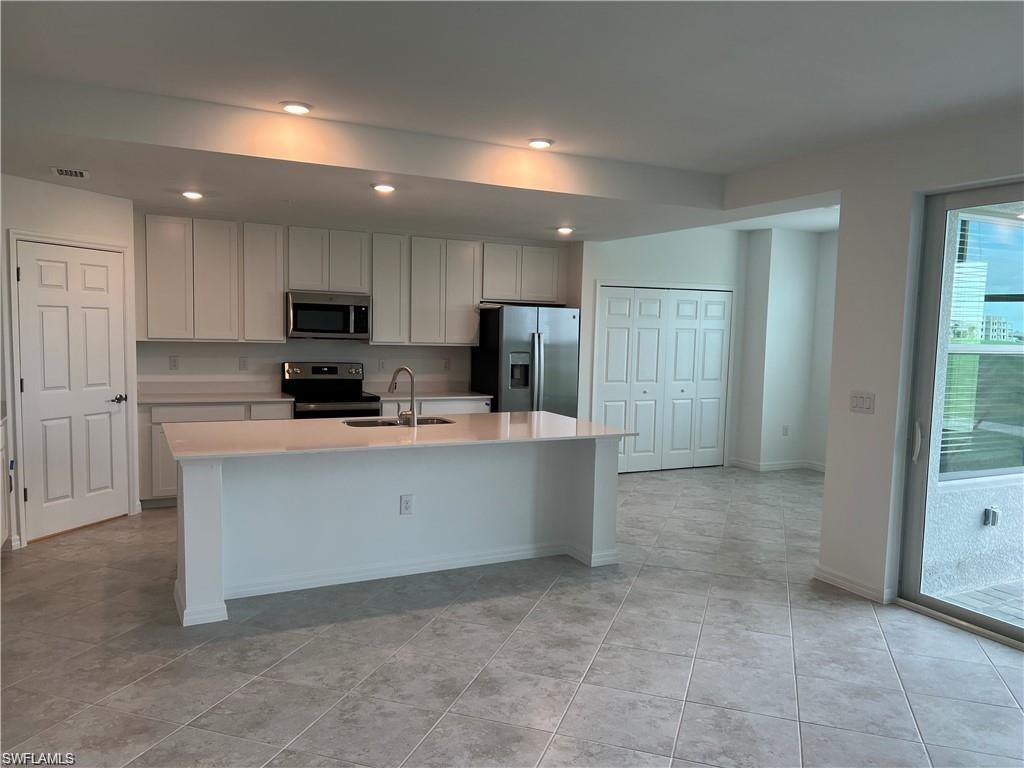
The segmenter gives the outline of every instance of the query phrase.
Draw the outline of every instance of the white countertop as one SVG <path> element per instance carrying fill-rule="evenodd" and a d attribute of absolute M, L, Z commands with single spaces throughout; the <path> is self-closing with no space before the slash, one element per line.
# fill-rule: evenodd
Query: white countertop
<path fill-rule="evenodd" d="M 510 443 L 586 439 L 617 439 L 630 433 L 600 424 L 541 411 L 533 412 L 467 414 L 447 416 L 454 423 L 422 426 L 415 429 L 399 426 L 355 428 L 338 419 L 275 420 L 189 423 L 169 423 L 162 425 L 175 460 L 232 458 L 248 456 L 357 451 L 403 448 L 420 448 L 488 443 Z"/>
<path fill-rule="evenodd" d="M 140 405 L 218 404 L 293 402 L 294 397 L 277 392 L 223 392 L 189 393 L 173 392 L 175 393 L 140 393 L 138 399 Z"/>

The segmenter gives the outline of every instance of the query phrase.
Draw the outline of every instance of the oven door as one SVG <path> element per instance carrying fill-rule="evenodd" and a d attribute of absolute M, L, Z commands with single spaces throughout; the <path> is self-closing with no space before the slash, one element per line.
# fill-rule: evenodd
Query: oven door
<path fill-rule="evenodd" d="M 370 298 L 366 295 L 290 292 L 287 296 L 287 321 L 289 338 L 333 338 L 368 339 L 370 327 Z"/>
<path fill-rule="evenodd" d="M 316 402 L 296 403 L 294 409 L 294 419 L 322 418 L 351 418 L 381 416 L 381 402 L 376 402 Z"/>

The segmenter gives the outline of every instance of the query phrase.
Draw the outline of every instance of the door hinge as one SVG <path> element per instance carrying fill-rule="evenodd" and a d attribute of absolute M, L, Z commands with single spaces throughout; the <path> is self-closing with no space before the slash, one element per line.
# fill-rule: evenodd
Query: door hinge
<path fill-rule="evenodd" d="M 20 378 L 19 380 L 19 384 L 20 392 L 24 392 L 25 391 L 24 386 L 24 378 Z"/>
<path fill-rule="evenodd" d="M 21 267 L 19 266 L 17 267 L 16 268 L 16 281 L 20 282 L 21 278 Z"/>
<path fill-rule="evenodd" d="M 28 502 L 29 497 L 29 493 L 27 487 L 23 489 L 23 497 L 25 502 Z"/>

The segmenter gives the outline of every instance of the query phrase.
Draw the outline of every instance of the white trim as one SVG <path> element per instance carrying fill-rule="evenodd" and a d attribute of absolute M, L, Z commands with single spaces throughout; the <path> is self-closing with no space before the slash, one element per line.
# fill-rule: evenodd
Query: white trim
<path fill-rule="evenodd" d="M 180 592 L 181 581 L 176 579 L 173 593 L 176 606 L 183 627 L 227 620 L 228 616 L 225 602 L 198 607 L 183 608 L 184 602 Z"/>
<path fill-rule="evenodd" d="M 728 460 L 726 466 L 733 466 L 757 472 L 765 472 L 785 470 L 804 469 L 822 472 L 826 471 L 824 463 L 807 460 L 796 460 L 769 462 L 760 463 L 751 461 L 744 459 L 733 457 Z"/>
<path fill-rule="evenodd" d="M 814 578 L 873 601 L 881 603 L 890 603 L 896 597 L 895 590 L 887 589 L 880 590 L 851 577 L 839 573 L 818 563 L 814 570 Z"/>
<path fill-rule="evenodd" d="M 511 547 L 470 554 L 433 558 L 403 563 L 383 563 L 354 567 L 344 567 L 285 577 L 269 577 L 232 585 L 225 584 L 224 595 L 226 599 L 231 599 L 391 577 L 447 570 L 457 568 L 567 554 L 588 565 L 618 562 L 617 550 L 595 553 L 590 557 L 575 549 L 562 545 L 546 545 Z M 599 563 L 591 563 L 591 559 L 603 561 Z"/>
<path fill-rule="evenodd" d="M 897 596 L 892 602 L 897 605 L 966 631 L 1003 644 L 1015 649 L 1024 651 L 1024 644 L 1013 639 L 929 608 L 901 597 Z"/>
<path fill-rule="evenodd" d="M 129 399 L 126 405 L 125 420 L 128 467 L 125 509 L 129 514 L 135 513 L 139 503 L 137 416 L 137 386 L 135 342 L 134 279 L 134 259 L 132 246 L 95 242 L 43 234 L 24 230 L 8 229 L 8 271 L 10 287 L 11 349 L 13 400 L 9 416 L 15 439 L 11 443 L 16 458 L 14 508 L 17 512 L 18 536 L 11 527 L 12 549 L 27 546 L 27 510 L 24 501 L 25 483 L 21 469 L 25 452 L 23 438 L 23 394 L 13 382 L 21 380 L 20 344 L 20 284 L 17 278 L 19 241 L 121 253 L 122 259 L 124 330 L 125 383 Z M 20 543 L 14 548 L 15 538 Z"/>

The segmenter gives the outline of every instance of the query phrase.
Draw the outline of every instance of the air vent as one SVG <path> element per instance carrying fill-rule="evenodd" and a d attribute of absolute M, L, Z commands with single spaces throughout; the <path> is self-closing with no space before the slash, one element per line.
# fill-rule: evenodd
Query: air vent
<path fill-rule="evenodd" d="M 53 174 L 58 177 L 77 179 L 85 179 L 89 177 L 89 171 L 82 169 L 55 167 L 51 167 L 50 169 Z"/>

